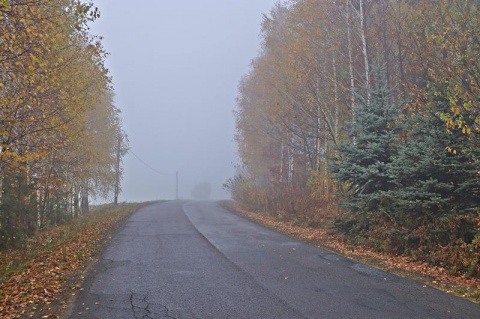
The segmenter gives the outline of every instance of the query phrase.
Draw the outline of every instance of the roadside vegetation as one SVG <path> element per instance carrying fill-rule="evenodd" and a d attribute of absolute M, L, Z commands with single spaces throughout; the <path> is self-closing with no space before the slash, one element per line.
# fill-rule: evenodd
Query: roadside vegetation
<path fill-rule="evenodd" d="M 477 288 L 470 296 L 478 301 L 478 283 L 480 276 L 480 67 L 480 5 L 478 1 L 450 0 L 433 1 L 369 0 L 295 0 L 277 4 L 262 23 L 262 50 L 252 62 L 250 70 L 240 82 L 236 114 L 237 141 L 241 160 L 237 174 L 224 185 L 242 210 L 261 213 L 259 218 L 272 218 L 310 230 L 323 229 L 342 242 L 342 246 L 398 261 L 402 258 L 428 267 L 449 277 L 476 284 Z"/>
<path fill-rule="evenodd" d="M 102 49 L 101 39 L 89 34 L 88 23 L 96 19 L 99 13 L 90 1 L 76 0 L 30 0 L 14 1 L 0 0 L 0 249 L 25 246 L 31 236 L 46 229 L 67 223 L 89 211 L 89 201 L 93 198 L 112 198 L 117 202 L 122 174 L 122 158 L 128 148 L 128 140 L 122 129 L 119 110 L 113 103 L 114 94 L 110 78 L 104 63 L 106 52 Z"/>
<path fill-rule="evenodd" d="M 24 247 L 5 250 L 0 250 L 0 317 L 5 319 L 12 318 L 59 318 L 61 313 L 68 308 L 70 299 L 74 297 L 81 285 L 83 277 L 89 265 L 96 261 L 106 244 L 114 233 L 132 213 L 149 203 L 135 204 L 105 205 L 98 207 L 94 207 L 90 213 L 76 219 L 71 223 L 40 232 L 28 239 Z"/>
<path fill-rule="evenodd" d="M 90 0 L 0 0 L 0 318 L 55 318 L 62 305 L 56 301 L 68 299 L 80 278 L 79 273 L 95 255 L 105 239 L 139 205 L 127 205 L 96 207 L 90 212 L 90 199 L 111 200 L 117 204 L 122 176 L 122 160 L 128 149 L 128 140 L 122 128 L 119 109 L 114 105 L 114 92 L 110 76 L 104 64 L 106 55 L 100 38 L 90 34 L 88 24 L 99 17 L 99 12 Z"/>

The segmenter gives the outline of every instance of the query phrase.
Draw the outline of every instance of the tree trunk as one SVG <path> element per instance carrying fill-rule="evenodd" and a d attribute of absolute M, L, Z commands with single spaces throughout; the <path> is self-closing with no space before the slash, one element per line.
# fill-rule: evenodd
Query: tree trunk
<path fill-rule="evenodd" d="M 120 189 L 120 169 L 121 155 L 121 151 L 122 141 L 121 134 L 118 135 L 116 154 L 116 158 L 115 177 L 114 198 L 114 205 L 118 205 L 118 200 Z"/>
<path fill-rule="evenodd" d="M 334 141 L 333 139 L 334 144 L 337 144 L 338 138 L 339 118 L 339 112 L 338 108 L 339 102 L 338 104 L 339 99 L 338 90 L 338 84 L 337 71 L 335 55 L 333 55 L 333 59 L 332 64 L 333 64 L 334 90 Z"/>
<path fill-rule="evenodd" d="M 382 26 L 383 44 L 384 58 L 386 77 L 386 85 L 388 89 L 391 89 L 390 66 L 390 60 L 389 53 L 390 51 L 388 41 L 388 25 L 387 21 L 388 7 L 388 2 L 386 1 L 382 1 Z"/>
<path fill-rule="evenodd" d="M 351 20 L 350 9 L 351 5 L 350 0 L 347 0 L 347 6 L 346 10 L 347 18 L 346 16 L 347 34 L 348 55 L 349 61 L 350 88 L 351 93 L 350 97 L 352 117 L 352 122 L 354 125 L 356 120 L 355 109 L 355 84 L 353 64 L 352 40 L 351 27 Z"/>
<path fill-rule="evenodd" d="M 89 212 L 89 204 L 88 193 L 85 189 L 82 193 L 81 197 L 81 201 L 80 206 L 82 214 L 88 214 Z"/>
<path fill-rule="evenodd" d="M 283 139 L 282 137 L 280 152 L 280 182 L 282 185 L 285 181 L 284 176 L 284 152 L 285 152 L 284 148 L 285 148 Z"/>
<path fill-rule="evenodd" d="M 78 218 L 79 216 L 79 196 L 77 192 L 77 191 L 74 192 L 73 205 L 73 216 L 74 218 Z"/>
<path fill-rule="evenodd" d="M 291 139 L 290 144 L 288 148 L 289 163 L 288 174 L 288 185 L 292 186 L 293 184 L 295 170 L 294 165 L 295 165 L 294 156 L 295 134 L 291 133 Z"/>
<path fill-rule="evenodd" d="M 360 20 L 360 32 L 362 44 L 362 51 L 364 59 L 365 84 L 365 88 L 367 89 L 367 101 L 371 100 L 370 99 L 370 91 L 369 93 L 370 85 L 370 79 L 369 81 L 370 73 L 369 60 L 368 55 L 368 51 L 366 35 L 366 19 L 364 9 L 364 0 L 360 0 L 359 4 L 360 8 L 359 16 Z"/>

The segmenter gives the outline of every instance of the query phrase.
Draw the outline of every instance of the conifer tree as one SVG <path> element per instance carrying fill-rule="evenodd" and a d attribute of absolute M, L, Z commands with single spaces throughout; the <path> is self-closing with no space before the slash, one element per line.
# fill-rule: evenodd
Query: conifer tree
<path fill-rule="evenodd" d="M 480 151 L 472 145 L 472 140 L 476 136 L 463 134 L 461 129 L 447 130 L 441 115 L 449 109 L 449 102 L 445 94 L 441 94 L 442 89 L 436 84 L 427 103 L 430 109 L 426 112 L 418 113 L 408 121 L 409 140 L 401 146 L 396 157 L 388 167 L 389 175 L 397 186 L 395 192 L 384 192 L 383 197 L 388 198 L 391 205 L 390 211 L 396 214 L 400 221 L 405 219 L 400 215 L 407 215 L 404 217 L 413 217 L 420 222 L 425 222 L 424 217 L 429 216 L 437 217 L 477 211 L 480 203 L 480 178 L 479 174 L 480 162 Z"/>
<path fill-rule="evenodd" d="M 369 98 L 358 97 L 360 103 L 357 107 L 354 120 L 349 134 L 350 140 L 339 145 L 337 149 L 339 155 L 332 169 L 338 181 L 347 189 L 344 205 L 352 211 L 374 211 L 378 209 L 380 204 L 379 192 L 392 190 L 396 185 L 387 171 L 387 167 L 397 154 L 399 132 L 401 128 L 398 124 L 399 114 L 399 106 L 392 102 L 391 90 L 387 88 L 383 72 L 379 69 L 376 74 L 374 87 L 370 91 Z"/>

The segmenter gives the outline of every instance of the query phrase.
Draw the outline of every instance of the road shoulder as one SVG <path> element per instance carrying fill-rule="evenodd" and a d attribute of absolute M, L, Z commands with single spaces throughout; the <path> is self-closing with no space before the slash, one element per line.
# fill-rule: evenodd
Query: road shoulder
<path fill-rule="evenodd" d="M 324 229 L 308 227 L 301 227 L 289 221 L 281 221 L 272 217 L 271 215 L 250 212 L 242 209 L 232 201 L 222 201 L 221 205 L 233 213 L 296 239 L 333 252 L 359 262 L 396 275 L 414 280 L 423 284 L 460 297 L 475 303 L 480 304 L 480 279 L 454 276 L 451 275 L 441 267 L 433 267 L 424 262 L 416 261 L 408 257 L 402 256 L 394 256 L 380 253 L 364 247 L 348 245 L 343 242 L 333 233 Z"/>

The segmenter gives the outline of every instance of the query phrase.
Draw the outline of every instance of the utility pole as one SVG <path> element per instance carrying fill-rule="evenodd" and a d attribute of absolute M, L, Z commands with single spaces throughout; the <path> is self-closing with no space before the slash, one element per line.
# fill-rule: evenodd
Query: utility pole
<path fill-rule="evenodd" d="M 176 173 L 176 200 L 180 199 L 179 198 L 178 187 L 178 170 Z"/>

